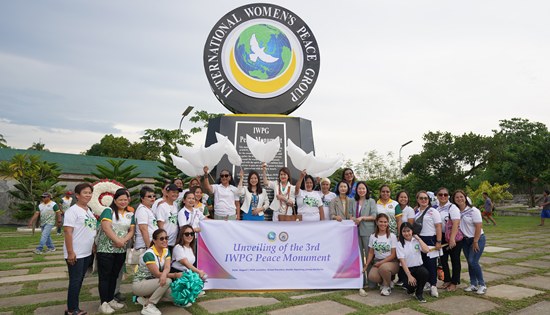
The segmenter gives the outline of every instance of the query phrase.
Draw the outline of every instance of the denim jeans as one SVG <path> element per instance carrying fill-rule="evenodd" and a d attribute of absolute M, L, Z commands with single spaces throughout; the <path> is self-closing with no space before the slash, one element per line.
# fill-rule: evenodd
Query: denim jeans
<path fill-rule="evenodd" d="M 67 263 L 69 276 L 69 284 L 67 298 L 67 310 L 72 311 L 79 310 L 79 296 L 83 280 L 87 270 L 92 260 L 93 255 L 77 259 L 74 265 L 71 265 Z"/>
<path fill-rule="evenodd" d="M 481 267 L 479 261 L 483 252 L 486 243 L 486 239 L 484 233 L 480 237 L 478 242 L 479 250 L 478 252 L 474 252 L 473 248 L 473 244 L 474 238 L 464 238 L 462 242 L 464 254 L 468 264 L 468 269 L 470 280 L 470 284 L 476 286 L 485 285 L 484 281 Z"/>
<path fill-rule="evenodd" d="M 54 226 L 54 225 L 50 224 L 46 224 L 42 226 L 41 227 L 42 231 L 40 241 L 38 246 L 36 249 L 40 251 L 42 251 L 45 245 L 46 247 L 50 249 L 54 249 L 55 247 L 51 238 L 51 232 Z"/>

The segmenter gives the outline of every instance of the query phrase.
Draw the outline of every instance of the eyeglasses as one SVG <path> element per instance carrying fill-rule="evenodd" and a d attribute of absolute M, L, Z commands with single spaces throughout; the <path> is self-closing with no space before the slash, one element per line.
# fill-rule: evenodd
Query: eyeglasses
<path fill-rule="evenodd" d="M 226 177 L 230 177 L 230 175 L 228 174 L 220 174 L 220 176 L 221 178 Z"/>
<path fill-rule="evenodd" d="M 381 191 L 381 193 L 390 193 L 390 191 L 386 191 L 385 190 Z"/>
<path fill-rule="evenodd" d="M 183 232 L 184 236 L 189 237 L 189 236 L 193 236 L 194 238 L 195 234 L 194 232 L 184 232 L 184 234 Z"/>
<path fill-rule="evenodd" d="M 348 172 L 344 173 L 344 175 L 353 175 L 353 173 L 351 172 Z"/>
<path fill-rule="evenodd" d="M 438 193 L 438 196 L 441 197 L 447 197 L 450 195 L 447 193 Z"/>
<path fill-rule="evenodd" d="M 419 197 L 416 199 L 421 200 L 429 200 L 429 197 Z"/>
<path fill-rule="evenodd" d="M 168 236 L 164 237 L 159 237 L 158 240 L 163 241 L 168 241 Z"/>
<path fill-rule="evenodd" d="M 153 199 L 157 197 L 154 195 L 147 195 L 144 197 L 148 198 L 152 198 Z"/>

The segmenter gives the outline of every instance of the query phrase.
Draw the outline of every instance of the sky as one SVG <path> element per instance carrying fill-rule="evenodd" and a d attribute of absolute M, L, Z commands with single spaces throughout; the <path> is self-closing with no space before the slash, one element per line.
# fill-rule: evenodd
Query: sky
<path fill-rule="evenodd" d="M 548 124 L 550 120 L 550 2 L 545 0 L 503 1 L 410 1 L 311 1 L 268 1 L 292 11 L 305 21 L 313 32 L 319 45 L 321 66 L 317 82 L 307 100 L 291 116 L 312 120 L 316 155 L 334 156 L 338 153 L 358 162 L 366 151 L 375 150 L 382 154 L 393 152 L 396 157 L 402 144 L 412 140 L 402 151 L 403 159 L 422 150 L 422 135 L 429 131 L 448 131 L 456 135 L 471 132 L 488 135 L 498 128 L 499 120 L 519 117 Z M 71 1 L 46 0 L 42 1 L 0 1 L 0 131 L 9 146 L 24 149 L 39 141 L 53 152 L 81 153 L 109 133 L 137 141 L 145 129 L 176 129 L 184 109 L 188 106 L 214 113 L 231 113 L 215 99 L 208 83 L 202 61 L 204 45 L 209 32 L 224 14 L 250 1 L 217 0 L 207 1 Z M 191 139 L 198 144 L 204 144 L 205 134 L 197 134 Z M 193 127 L 191 122 L 183 121 L 183 130 Z"/>

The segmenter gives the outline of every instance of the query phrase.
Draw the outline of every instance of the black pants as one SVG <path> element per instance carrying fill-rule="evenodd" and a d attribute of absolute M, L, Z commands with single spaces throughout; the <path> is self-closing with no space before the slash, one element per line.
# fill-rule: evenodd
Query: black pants
<path fill-rule="evenodd" d="M 428 282 L 434 287 L 437 283 L 437 257 L 435 258 L 429 258 L 426 253 L 422 253 L 421 255 L 422 255 L 423 264 L 426 268 L 428 270 L 429 274 Z M 423 241 L 429 246 L 435 246 L 436 237 L 435 235 L 433 236 L 420 236 Z"/>
<path fill-rule="evenodd" d="M 126 253 L 104 253 L 98 252 L 96 255 L 98 270 L 98 278 L 99 282 L 98 286 L 100 298 L 101 303 L 105 302 L 109 302 L 113 300 L 118 276 L 123 266 L 125 261 Z"/>
<path fill-rule="evenodd" d="M 461 268 L 460 258 L 462 250 L 462 241 L 457 242 L 455 247 L 451 249 L 447 246 L 443 248 L 443 254 L 440 258 L 441 265 L 443 269 L 444 275 L 444 282 L 449 282 L 456 285 L 460 284 L 460 280 Z M 448 260 L 450 255 L 452 267 L 452 276 L 449 266 Z M 445 236 L 443 233 L 443 240 L 445 240 Z"/>
<path fill-rule="evenodd" d="M 416 280 L 416 286 L 411 286 L 408 282 L 408 278 L 405 276 L 403 283 L 406 288 L 408 293 L 416 292 L 415 293 L 416 296 L 421 297 L 423 296 L 423 290 L 424 286 L 428 279 L 429 273 L 427 269 L 422 265 L 414 267 L 410 267 L 408 268 L 411 274 Z"/>

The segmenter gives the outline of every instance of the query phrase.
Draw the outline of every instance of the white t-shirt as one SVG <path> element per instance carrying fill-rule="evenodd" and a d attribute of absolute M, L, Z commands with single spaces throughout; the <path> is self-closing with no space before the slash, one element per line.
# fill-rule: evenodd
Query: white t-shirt
<path fill-rule="evenodd" d="M 324 214 L 324 219 L 326 220 L 330 220 L 330 212 L 329 205 L 331 200 L 337 197 L 336 193 L 330 192 L 326 195 L 322 195 L 324 194 L 320 191 L 317 191 L 322 201 Z"/>
<path fill-rule="evenodd" d="M 73 250 L 75 253 L 77 259 L 87 257 L 91 255 L 95 236 L 96 235 L 97 221 L 91 210 L 82 208 L 75 204 L 68 209 L 65 213 L 64 220 L 64 226 L 72 227 L 73 229 L 72 238 L 73 242 Z M 64 242 L 63 250 L 65 260 L 68 256 L 66 245 Z"/>
<path fill-rule="evenodd" d="M 482 218 L 480 210 L 475 207 L 467 207 L 461 214 L 460 229 L 465 237 L 471 238 L 475 236 L 475 223 L 482 223 Z M 481 231 L 481 235 L 484 234 L 483 228 Z"/>
<path fill-rule="evenodd" d="M 181 227 L 187 224 L 192 226 L 194 229 L 199 227 L 199 222 L 205 219 L 206 218 L 203 213 L 203 210 L 200 208 L 194 208 L 190 213 L 184 206 L 178 213 L 178 221 L 179 227 Z M 188 213 L 188 217 L 187 219 L 186 213 Z"/>
<path fill-rule="evenodd" d="M 460 211 L 457 206 L 449 202 L 448 202 L 443 206 L 439 205 L 437 208 L 438 212 L 439 211 L 442 222 L 442 225 L 445 226 L 450 216 L 451 220 L 461 220 Z M 444 229 L 443 232 L 444 234 Z"/>
<path fill-rule="evenodd" d="M 375 259 L 382 260 L 386 258 L 391 255 L 391 250 L 397 246 L 397 239 L 395 234 L 391 233 L 389 238 L 385 235 L 379 235 L 376 237 L 374 232 L 369 238 L 369 243 L 368 247 L 374 250 Z"/>
<path fill-rule="evenodd" d="M 413 208 L 409 206 L 406 206 L 405 209 L 402 210 L 402 223 L 407 222 L 408 222 L 408 219 L 414 219 L 415 217 L 415 213 Z"/>
<path fill-rule="evenodd" d="M 157 221 L 152 211 L 142 204 L 140 204 L 135 211 L 136 230 L 136 234 L 134 248 L 138 249 L 143 248 L 148 248 L 154 232 L 158 228 Z M 149 235 L 150 240 L 144 240 L 141 231 L 139 228 L 140 223 L 142 225 L 146 223 Z"/>
<path fill-rule="evenodd" d="M 235 201 L 239 200 L 238 190 L 237 187 L 230 185 L 226 187 L 222 185 L 218 184 L 213 184 L 212 187 L 214 195 L 214 212 L 216 216 L 227 216 L 236 215 L 236 208 Z"/>
<path fill-rule="evenodd" d="M 436 235 L 436 231 L 435 224 L 442 224 L 440 213 L 435 209 L 430 207 L 423 211 L 427 211 L 423 218 L 422 229 L 419 236 L 432 236 Z M 415 215 L 415 220 L 419 218 L 423 212 L 419 211 Z"/>
<path fill-rule="evenodd" d="M 319 209 L 322 205 L 322 201 L 320 195 L 315 191 L 311 191 L 309 192 L 304 190 L 300 190 L 298 195 L 295 196 L 298 209 L 298 214 L 301 214 L 303 221 L 320 221 L 320 216 Z"/>
<path fill-rule="evenodd" d="M 175 204 L 170 205 L 166 202 L 159 204 L 157 211 L 157 222 L 164 222 L 164 225 L 163 229 L 167 232 L 169 238 L 168 245 L 173 246 L 175 245 L 178 231 L 178 212 Z"/>
<path fill-rule="evenodd" d="M 186 247 L 179 244 L 173 248 L 172 259 L 172 267 L 178 270 L 182 271 L 186 271 L 188 268 L 181 263 L 180 261 L 186 257 L 190 264 L 194 264 L 195 260 L 195 256 L 192 249 L 190 247 Z"/>
<path fill-rule="evenodd" d="M 167 202 L 162 198 L 163 197 L 156 199 L 153 204 L 151 209 L 155 217 L 158 218 L 158 208 L 159 204 Z"/>
<path fill-rule="evenodd" d="M 404 247 L 399 241 L 397 245 L 397 251 L 396 249 L 398 259 L 405 259 L 407 267 L 416 267 L 422 265 L 423 263 L 421 255 L 421 247 L 419 242 L 414 238 L 410 241 L 405 240 Z"/>

